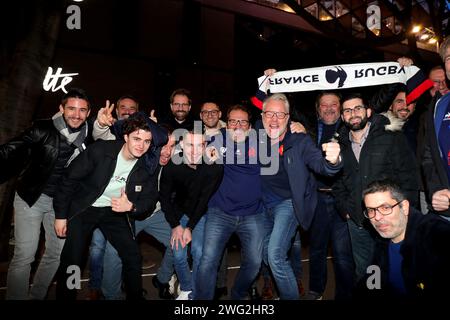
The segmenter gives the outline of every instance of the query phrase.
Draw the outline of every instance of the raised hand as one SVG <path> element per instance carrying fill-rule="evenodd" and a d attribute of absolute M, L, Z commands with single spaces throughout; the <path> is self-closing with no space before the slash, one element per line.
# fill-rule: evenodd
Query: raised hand
<path fill-rule="evenodd" d="M 306 128 L 299 122 L 292 121 L 290 127 L 291 132 L 294 133 L 306 133 Z"/>
<path fill-rule="evenodd" d="M 330 142 L 322 144 L 322 149 L 325 153 L 325 159 L 332 164 L 337 164 L 339 160 L 340 150 L 340 146 L 338 143 L 334 142 Z"/>
<path fill-rule="evenodd" d="M 267 69 L 264 71 L 264 75 L 267 76 L 272 76 L 275 72 L 276 74 L 277 70 L 272 68 L 273 69 Z"/>
<path fill-rule="evenodd" d="M 150 113 L 150 117 L 149 118 L 156 123 L 158 122 L 157 119 L 157 117 L 155 115 L 155 111 L 153 108 Z"/>
<path fill-rule="evenodd" d="M 106 102 L 105 107 L 99 109 L 97 116 L 97 120 L 100 126 L 103 127 L 112 126 L 116 120 L 112 115 L 112 113 L 114 109 L 114 104 L 110 105 L 110 101 L 106 99 Z"/>
<path fill-rule="evenodd" d="M 213 146 L 209 146 L 205 148 L 205 150 L 204 154 L 206 158 L 205 159 L 207 163 L 212 163 L 219 159 L 219 153 L 217 149 Z"/>
<path fill-rule="evenodd" d="M 405 66 L 409 66 L 413 65 L 413 60 L 407 57 L 401 57 L 397 59 L 397 61 L 400 65 L 401 67 Z"/>
<path fill-rule="evenodd" d="M 125 192 L 123 188 L 121 190 L 121 196 L 118 198 L 111 198 L 111 201 L 112 211 L 117 212 L 127 212 L 132 210 L 133 204 L 129 201 Z"/>

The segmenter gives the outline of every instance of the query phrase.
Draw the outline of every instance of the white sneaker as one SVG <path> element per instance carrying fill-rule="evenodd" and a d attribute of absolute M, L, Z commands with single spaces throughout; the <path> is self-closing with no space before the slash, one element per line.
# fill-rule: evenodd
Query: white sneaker
<path fill-rule="evenodd" d="M 189 298 L 189 294 L 193 291 L 180 291 L 180 293 L 176 299 L 177 300 L 190 300 Z"/>
<path fill-rule="evenodd" d="M 174 273 L 171 278 L 168 283 L 169 283 L 169 290 L 170 294 L 174 295 L 174 296 L 178 294 L 178 292 L 175 292 L 175 287 L 177 279 L 177 277 Z"/>

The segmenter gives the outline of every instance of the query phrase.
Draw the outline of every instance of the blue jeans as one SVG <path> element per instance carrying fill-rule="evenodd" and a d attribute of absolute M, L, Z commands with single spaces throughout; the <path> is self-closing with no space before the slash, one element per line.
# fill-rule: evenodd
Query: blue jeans
<path fill-rule="evenodd" d="M 300 231 L 298 228 L 293 242 L 290 250 L 289 259 L 292 268 L 295 276 L 297 280 L 301 280 L 303 272 L 301 256 L 301 244 Z"/>
<path fill-rule="evenodd" d="M 336 284 L 335 299 L 350 299 L 352 294 L 353 282 L 354 266 L 350 236 L 347 223 L 339 214 L 335 206 L 335 201 L 332 195 L 318 192 L 318 202 L 315 214 L 310 230 L 310 282 L 309 287 L 311 291 L 322 294 L 325 290 L 327 279 L 327 263 L 328 243 L 331 241 Z"/>
<path fill-rule="evenodd" d="M 191 275 L 188 259 L 188 245 L 183 248 L 179 243 L 178 249 L 174 246 L 172 249 L 174 257 L 174 264 L 178 279 L 180 283 L 180 287 L 182 291 L 192 291 L 191 297 L 195 297 L 195 286 L 192 284 L 196 283 L 196 279 L 198 272 L 199 263 L 202 255 L 204 230 L 206 217 L 204 215 L 197 223 L 195 227 L 192 231 L 192 240 L 190 244 L 192 260 L 192 273 Z M 180 221 L 181 226 L 186 227 L 189 220 L 188 215 L 183 215 Z"/>
<path fill-rule="evenodd" d="M 107 241 L 101 230 L 98 228 L 96 228 L 93 233 L 91 242 L 90 247 L 90 259 L 89 270 L 90 268 L 89 287 L 91 289 L 101 289 L 102 284 L 103 270 L 103 263 L 105 250 Z"/>
<path fill-rule="evenodd" d="M 301 256 L 301 244 L 300 231 L 298 228 L 294 240 L 292 243 L 289 254 L 289 261 L 290 263 L 297 281 L 302 279 L 303 271 Z M 260 272 L 264 280 L 264 284 L 268 283 L 271 278 L 272 277 L 268 266 L 264 262 L 261 267 L 261 271 Z M 256 284 L 254 282 L 254 287 Z"/>
<path fill-rule="evenodd" d="M 217 274 L 223 252 L 228 241 L 232 234 L 236 232 L 240 240 L 241 246 L 241 267 L 236 277 L 235 282 L 231 291 L 231 298 L 235 300 L 244 299 L 247 295 L 248 290 L 257 276 L 261 265 L 264 234 L 264 227 L 262 213 L 246 216 L 234 216 L 227 214 L 218 208 L 213 207 L 208 209 L 205 227 L 203 253 L 198 271 L 197 279 L 195 283 L 196 289 L 195 299 L 204 300 L 213 300 Z"/>
<path fill-rule="evenodd" d="M 348 224 L 351 241 L 352 251 L 355 264 L 355 282 L 358 283 L 367 273 L 367 267 L 372 263 L 375 247 L 375 230 L 370 230 L 371 226 L 358 226 L 352 219 L 348 219 Z"/>
<path fill-rule="evenodd" d="M 173 255 L 169 244 L 170 242 L 171 228 L 166 220 L 163 212 L 159 210 L 146 219 L 141 221 L 135 221 L 135 230 L 137 235 L 142 231 L 144 231 L 155 238 L 166 247 L 166 250 L 159 269 L 157 275 L 158 280 L 163 283 L 167 283 L 170 279 L 174 271 L 173 264 Z M 122 278 L 122 262 L 115 248 L 108 242 L 106 247 L 103 267 L 104 271 L 103 272 L 102 291 L 106 300 L 118 300 L 123 299 L 121 290 Z"/>
<path fill-rule="evenodd" d="M 290 300 L 299 299 L 299 295 L 297 283 L 292 267 L 288 259 L 288 251 L 290 250 L 294 236 L 298 226 L 298 222 L 295 215 L 292 200 L 288 198 L 272 208 L 266 208 L 264 215 L 264 225 L 266 234 L 264 240 L 264 253 L 263 255 L 265 263 L 269 265 L 278 288 L 281 300 Z"/>

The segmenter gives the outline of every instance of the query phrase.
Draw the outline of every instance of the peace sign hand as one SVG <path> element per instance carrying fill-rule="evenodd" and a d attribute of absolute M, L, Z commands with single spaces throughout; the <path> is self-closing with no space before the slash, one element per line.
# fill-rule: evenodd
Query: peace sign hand
<path fill-rule="evenodd" d="M 101 108 L 98 112 L 97 116 L 97 120 L 100 126 L 103 127 L 112 126 L 116 120 L 112 115 L 112 111 L 114 110 L 114 104 L 110 105 L 110 101 L 106 99 L 106 102 L 105 107 Z"/>

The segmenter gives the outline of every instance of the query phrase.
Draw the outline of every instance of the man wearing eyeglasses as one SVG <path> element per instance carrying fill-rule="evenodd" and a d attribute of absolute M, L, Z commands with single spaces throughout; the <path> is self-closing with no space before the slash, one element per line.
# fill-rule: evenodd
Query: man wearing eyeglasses
<path fill-rule="evenodd" d="M 170 97 L 170 106 L 172 114 L 161 121 L 162 124 L 166 124 L 175 130 L 178 129 L 185 129 L 189 131 L 192 131 L 194 127 L 194 122 L 189 113 L 190 113 L 192 100 L 190 91 L 180 88 L 173 91 Z"/>
<path fill-rule="evenodd" d="M 420 298 L 427 297 L 442 298 L 444 293 L 448 292 L 450 284 L 450 233 L 450 223 L 435 214 L 423 215 L 410 204 L 401 188 L 390 180 L 373 181 L 363 192 L 363 196 L 365 207 L 364 215 L 383 239 L 378 241 L 375 250 L 373 264 L 379 267 L 381 275 L 380 290 L 370 290 L 371 294 L 379 295 L 384 299 L 393 297 L 402 298 Z M 365 282 L 362 286 L 367 286 Z"/>
<path fill-rule="evenodd" d="M 283 94 L 277 93 L 265 99 L 263 104 L 262 121 L 265 131 L 259 142 L 260 149 L 266 147 L 272 163 L 277 162 L 277 171 L 266 174 L 261 173 L 263 202 L 265 208 L 263 216 L 265 229 L 264 250 L 263 256 L 265 263 L 270 266 L 279 291 L 280 299 L 299 299 L 299 293 L 296 278 L 287 255 L 299 224 L 303 229 L 307 230 L 311 224 L 314 214 L 317 201 L 317 186 L 311 171 L 328 176 L 334 175 L 341 169 L 339 144 L 335 142 L 329 142 L 322 145 L 325 157 L 316 146 L 311 138 L 305 134 L 292 134 L 288 127 L 290 106 L 287 97 Z M 263 167 L 268 165 L 261 163 Z"/>
<path fill-rule="evenodd" d="M 439 65 L 432 68 L 429 73 L 429 79 L 434 82 L 432 83 L 434 84 L 430 91 L 431 96 L 434 97 L 437 93 L 439 96 L 444 96 L 445 94 L 449 92 L 448 86 L 446 81 L 445 72 L 442 66 Z"/>
<path fill-rule="evenodd" d="M 195 298 L 201 300 L 210 300 L 214 298 L 217 273 L 225 246 L 233 233 L 238 235 L 241 245 L 241 266 L 235 279 L 231 294 L 231 299 L 236 300 L 246 299 L 251 283 L 255 280 L 261 265 L 264 233 L 262 213 L 260 168 L 257 158 L 257 142 L 256 135 L 251 131 L 250 112 L 245 106 L 235 105 L 229 108 L 227 112 L 227 130 L 221 130 L 221 135 L 217 135 L 212 144 L 215 148 L 218 159 L 224 163 L 224 175 L 219 187 L 209 201 L 204 236 L 204 244 L 196 282 L 196 293 Z"/>
<path fill-rule="evenodd" d="M 405 137 L 399 129 L 389 127 L 390 122 L 386 117 L 376 114 L 372 114 L 372 110 L 365 104 L 363 97 L 359 94 L 353 93 L 342 99 L 342 119 L 345 125 L 340 132 L 341 153 L 344 161 L 344 167 L 339 178 L 333 187 L 333 192 L 338 210 L 342 216 L 347 218 L 352 246 L 353 257 L 355 262 L 356 281 L 358 281 L 366 274 L 366 270 L 372 260 L 376 234 L 364 218 L 362 207 L 362 192 L 372 181 L 384 178 L 390 178 L 397 181 L 413 206 L 418 204 L 418 185 L 416 173 L 417 168 L 414 156 L 407 144 Z"/>
<path fill-rule="evenodd" d="M 200 119 L 202 120 L 204 127 L 204 133 L 208 136 L 214 136 L 220 133 L 220 129 L 224 128 L 226 127 L 226 123 L 220 119 L 222 114 L 219 107 L 216 103 L 212 102 L 204 102 L 201 108 L 200 115 Z"/>

